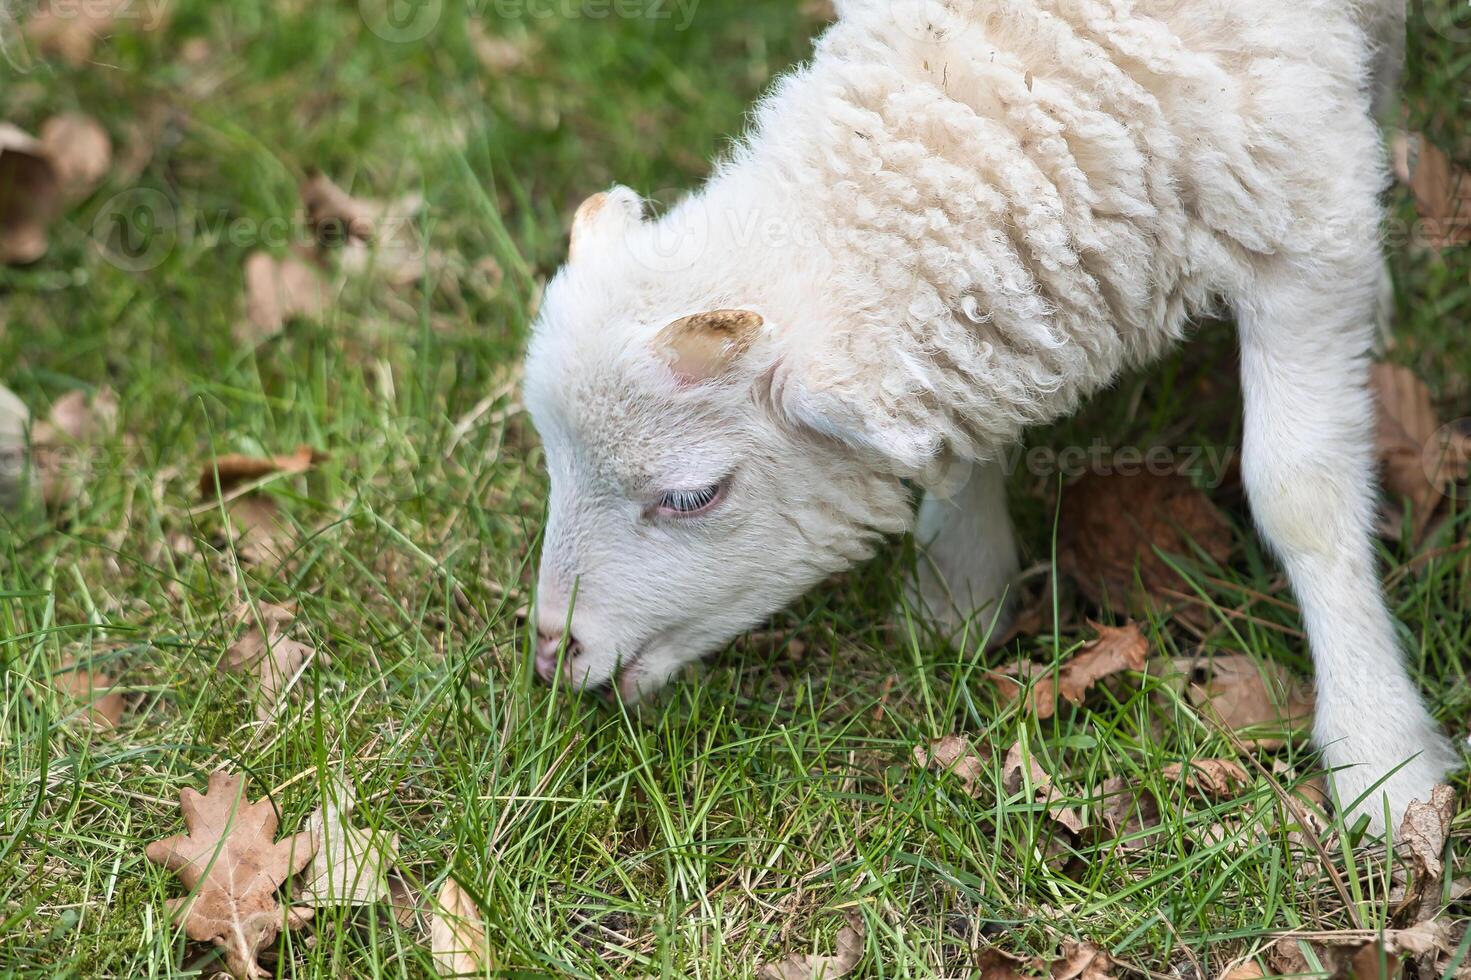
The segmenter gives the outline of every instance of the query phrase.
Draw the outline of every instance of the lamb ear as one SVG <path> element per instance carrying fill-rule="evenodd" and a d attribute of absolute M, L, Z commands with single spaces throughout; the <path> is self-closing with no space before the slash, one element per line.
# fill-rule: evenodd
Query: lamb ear
<path fill-rule="evenodd" d="M 575 262 L 589 254 L 604 242 L 615 240 L 642 219 L 643 204 L 638 195 L 628 187 L 616 186 L 610 190 L 592 195 L 581 204 L 574 215 L 571 231 L 569 261 Z"/>
<path fill-rule="evenodd" d="M 655 349 L 667 359 L 672 370 L 684 383 L 692 384 L 714 379 L 723 375 L 750 349 L 765 321 L 759 314 L 750 311 L 730 309 L 699 313 L 676 320 L 660 331 L 654 342 Z"/>

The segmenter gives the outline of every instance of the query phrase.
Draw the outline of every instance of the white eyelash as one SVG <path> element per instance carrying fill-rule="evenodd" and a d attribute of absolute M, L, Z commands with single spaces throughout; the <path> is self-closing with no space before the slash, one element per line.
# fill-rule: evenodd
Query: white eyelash
<path fill-rule="evenodd" d="M 712 486 L 695 490 L 679 490 L 667 491 L 660 497 L 660 508 L 676 513 L 684 514 L 696 512 L 709 505 L 720 494 L 721 486 L 717 484 Z"/>

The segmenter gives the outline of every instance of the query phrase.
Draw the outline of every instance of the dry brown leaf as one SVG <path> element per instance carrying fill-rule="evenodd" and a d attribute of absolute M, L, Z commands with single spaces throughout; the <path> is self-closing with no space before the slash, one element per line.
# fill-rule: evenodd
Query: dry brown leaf
<path fill-rule="evenodd" d="M 1003 764 L 1003 786 L 1008 794 L 1015 795 L 1029 784 L 1035 801 L 1040 803 L 1046 808 L 1048 816 L 1060 825 L 1075 834 L 1081 833 L 1085 825 L 1076 810 L 1070 807 L 1054 807 L 1053 803 L 1063 797 L 1053 786 L 1051 778 L 1030 753 L 1023 750 L 1022 742 L 1018 741 L 1011 746 Z"/>
<path fill-rule="evenodd" d="M 982 980 L 1032 980 L 1036 975 L 1036 964 L 994 947 L 989 947 L 979 952 L 976 957 L 975 964 Z"/>
<path fill-rule="evenodd" d="M 262 721 L 270 719 L 299 673 L 315 658 L 326 664 L 330 660 L 314 648 L 285 635 L 297 618 L 293 609 L 261 601 L 253 607 L 248 603 L 242 603 L 233 611 L 236 620 L 247 625 L 245 632 L 228 650 L 220 665 L 221 669 L 254 678 L 257 686 L 257 718 Z"/>
<path fill-rule="evenodd" d="M 40 4 L 25 26 L 26 37 L 41 52 L 59 57 L 71 65 L 78 66 L 88 63 L 96 44 L 122 24 L 128 24 L 144 31 L 154 31 L 163 27 L 169 12 L 169 5 L 155 2 L 140 3 L 135 0 L 86 0 L 82 3 L 65 0 L 47 0 Z"/>
<path fill-rule="evenodd" d="M 315 906 L 372 904 L 392 897 L 386 875 L 397 860 L 400 837 L 352 826 L 350 818 L 357 805 L 351 787 L 338 782 L 331 791 L 331 798 L 325 800 L 308 819 L 307 829 L 315 835 L 316 850 L 297 900 Z"/>
<path fill-rule="evenodd" d="M 330 307 L 332 300 L 331 290 L 315 264 L 293 253 L 279 259 L 263 251 L 256 251 L 247 257 L 244 267 L 246 302 L 246 318 L 236 327 L 236 338 L 242 345 L 254 346 L 280 333 L 293 318 L 321 319 Z"/>
<path fill-rule="evenodd" d="M 1120 838 L 1119 846 L 1128 850 L 1139 849 L 1152 845 L 1159 835 L 1160 813 L 1158 801 L 1152 793 L 1135 785 L 1123 777 L 1115 776 L 1105 780 L 1101 788 L 1104 803 L 1101 814 L 1104 825 L 1115 837 Z"/>
<path fill-rule="evenodd" d="M 1409 368 L 1378 362 L 1371 368 L 1371 384 L 1378 406 L 1375 450 L 1381 465 L 1386 492 L 1396 501 L 1406 497 L 1412 506 L 1412 535 L 1417 543 L 1453 485 L 1471 477 L 1471 436 L 1441 425 L 1428 388 Z"/>
<path fill-rule="evenodd" d="M 269 799 L 251 803 L 245 793 L 245 777 L 218 771 L 211 775 L 204 795 L 185 787 L 179 796 L 187 833 L 148 844 L 146 856 L 177 874 L 189 894 L 168 902 L 173 917 L 183 922 L 186 934 L 195 941 L 215 943 L 223 952 L 229 970 L 235 978 L 260 978 L 272 975 L 260 967 L 257 956 L 275 940 L 283 922 L 296 929 L 312 917 L 312 909 L 282 909 L 276 894 L 284 881 L 310 863 L 315 846 L 312 833 L 299 833 L 275 842 L 279 818 Z"/>
<path fill-rule="evenodd" d="M 31 449 L 34 467 L 40 482 L 43 498 L 49 506 L 55 507 L 79 497 L 91 475 L 90 449 L 116 431 L 119 409 L 117 397 L 110 389 L 102 389 L 89 398 L 85 392 L 73 391 L 57 399 L 46 419 L 35 424 L 31 434 Z"/>
<path fill-rule="evenodd" d="M 394 918 L 401 926 L 407 929 L 414 925 L 421 903 L 421 896 L 400 873 L 390 872 L 387 877 L 390 907 Z"/>
<path fill-rule="evenodd" d="M 112 142 L 106 130 L 92 117 L 79 113 L 66 113 L 47 119 L 40 132 L 40 140 L 50 158 L 64 196 L 74 199 L 85 197 L 107 176 L 112 164 Z"/>
<path fill-rule="evenodd" d="M 534 35 L 526 34 L 517 39 L 501 34 L 494 34 L 487 30 L 482 19 L 473 19 L 468 22 L 468 33 L 472 48 L 477 60 L 487 71 L 497 76 L 511 74 L 539 52 L 541 44 Z"/>
<path fill-rule="evenodd" d="M 1424 233 L 1424 241 L 1433 248 L 1444 248 L 1471 243 L 1471 174 L 1457 165 L 1437 146 L 1421 134 L 1402 134 L 1396 138 L 1393 150 L 1394 166 L 1398 178 L 1412 190 Z"/>
<path fill-rule="evenodd" d="M 419 235 L 415 216 L 423 209 L 423 199 L 417 195 L 407 195 L 391 202 L 353 197 L 323 175 L 317 173 L 301 184 L 300 193 L 320 246 L 334 249 L 340 269 L 347 275 L 360 278 L 369 276 L 394 288 L 401 288 L 420 281 L 426 273 L 444 265 L 443 257 L 429 251 Z"/>
<path fill-rule="evenodd" d="M 486 942 L 483 917 L 478 907 L 466 891 L 452 879 L 447 879 L 441 888 L 429 917 L 430 948 L 437 968 L 445 976 L 480 975 L 495 967 Z"/>
<path fill-rule="evenodd" d="M 327 456 L 307 445 L 302 445 L 290 454 L 264 458 L 247 456 L 242 454 L 228 454 L 216 458 L 204 468 L 198 483 L 200 496 L 208 500 L 216 494 L 227 495 L 243 483 L 252 482 L 274 475 L 297 475 L 307 472 L 316 464 L 326 460 Z"/>
<path fill-rule="evenodd" d="M 113 690 L 115 680 L 106 673 L 77 666 L 72 658 L 68 657 L 63 662 L 60 669 L 50 677 L 53 688 L 83 706 L 92 725 L 100 729 L 113 729 L 120 723 L 126 704 L 122 694 Z"/>
<path fill-rule="evenodd" d="M 1315 702 L 1310 686 L 1275 663 L 1258 661 L 1248 655 L 1221 655 L 1174 659 L 1165 674 L 1173 673 L 1187 699 L 1205 715 L 1228 729 L 1242 734 L 1242 742 L 1249 746 L 1269 749 L 1282 747 L 1286 741 L 1276 733 L 1282 729 L 1309 728 Z M 1254 730 L 1271 729 L 1267 733 Z"/>
<path fill-rule="evenodd" d="M 1247 962 L 1231 968 L 1222 973 L 1219 980 L 1259 980 L 1267 975 L 1261 966 L 1254 962 Z"/>
<path fill-rule="evenodd" d="M 917 746 L 913 751 L 916 764 L 922 767 L 933 767 L 939 770 L 953 773 L 960 781 L 965 792 L 971 796 L 977 795 L 979 778 L 985 773 L 987 757 L 977 753 L 966 739 L 953 735 L 931 740 L 928 746 Z"/>
<path fill-rule="evenodd" d="M 866 927 L 862 916 L 855 911 L 845 913 L 845 924 L 838 932 L 834 955 L 792 954 L 776 962 L 759 964 L 756 976 L 762 980 L 838 980 L 852 972 L 862 960 L 866 939 Z"/>
<path fill-rule="evenodd" d="M 28 264 L 41 258 L 48 249 L 47 228 L 60 209 L 60 181 L 50 156 L 41 142 L 13 125 L 0 122 L 0 264 Z"/>
<path fill-rule="evenodd" d="M 1087 942 L 1067 942 L 1063 949 L 1063 960 L 1053 966 L 1051 972 L 1052 980 L 1112 980 L 1114 963 L 1111 956 L 1099 947 Z"/>
<path fill-rule="evenodd" d="M 1146 667 L 1149 645 L 1136 623 L 1121 627 L 1112 627 L 1089 623 L 1099 635 L 1058 668 L 1055 675 L 1046 667 L 1025 660 L 1001 669 L 993 678 L 1003 697 L 1011 702 L 1020 696 L 1025 682 L 1032 681 L 1030 708 L 1039 719 L 1048 719 L 1055 714 L 1058 694 L 1074 705 L 1081 705 L 1089 689 L 1098 682 L 1127 670 L 1142 671 Z"/>
<path fill-rule="evenodd" d="M 1218 799 L 1232 796 L 1250 785 L 1251 779 L 1245 769 L 1234 761 L 1221 759 L 1194 760 L 1188 764 L 1174 763 L 1167 765 L 1160 773 L 1165 779 L 1176 781 L 1183 779 L 1190 787 L 1206 796 Z"/>
<path fill-rule="evenodd" d="M 1231 527 L 1209 499 L 1182 474 L 1158 475 L 1145 472 L 1133 476 L 1088 474 L 1065 490 L 1060 513 L 1058 564 L 1092 603 L 1142 615 L 1157 607 L 1169 607 L 1179 603 L 1166 592 L 1187 590 L 1188 585 L 1158 553 L 1193 557 L 1199 550 L 1221 564 L 1231 555 Z"/>

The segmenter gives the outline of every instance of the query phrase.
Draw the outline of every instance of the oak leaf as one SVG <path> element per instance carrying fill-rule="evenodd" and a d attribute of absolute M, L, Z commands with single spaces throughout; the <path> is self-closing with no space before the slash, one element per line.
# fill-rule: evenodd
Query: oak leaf
<path fill-rule="evenodd" d="M 64 196 L 73 199 L 85 197 L 107 176 L 112 164 L 112 142 L 107 132 L 97 120 L 82 113 L 65 113 L 50 118 L 43 124 L 39 135 L 40 141 L 49 155 Z"/>
<path fill-rule="evenodd" d="M 1053 806 L 1063 797 L 1054 787 L 1051 778 L 1030 752 L 1025 750 L 1019 740 L 1008 750 L 1002 769 L 1003 787 L 1008 794 L 1014 795 L 1029 787 L 1033 800 L 1042 804 L 1049 817 L 1063 827 L 1075 834 L 1081 833 L 1085 825 L 1075 809 L 1065 806 Z"/>
<path fill-rule="evenodd" d="M 257 692 L 257 718 L 262 721 L 269 720 L 299 674 L 314 658 L 326 663 L 329 659 L 312 647 L 286 636 L 296 619 L 295 609 L 264 602 L 254 604 L 242 603 L 232 613 L 237 622 L 247 624 L 244 633 L 230 646 L 220 665 L 221 669 L 250 677 L 254 680 Z"/>
<path fill-rule="evenodd" d="M 300 475 L 328 457 L 306 446 L 300 446 L 293 454 L 264 458 L 233 454 L 219 457 L 206 466 L 199 480 L 199 491 L 205 503 L 222 502 L 237 553 L 247 561 L 283 561 L 290 551 L 295 531 L 270 495 L 244 485 L 278 476 Z"/>
<path fill-rule="evenodd" d="M 319 245 L 336 252 L 339 268 L 348 275 L 359 278 L 370 276 L 398 289 L 411 285 L 444 264 L 444 257 L 428 249 L 418 231 L 417 216 L 425 206 L 422 197 L 411 194 L 389 201 L 353 197 L 322 174 L 314 174 L 301 185 L 300 194 Z"/>
<path fill-rule="evenodd" d="M 1100 681 L 1128 670 L 1141 671 L 1146 667 L 1149 648 L 1148 642 L 1136 624 L 1131 623 L 1121 628 L 1089 623 L 1099 636 L 1060 666 L 1054 675 L 1046 667 L 1025 661 L 1004 668 L 993 678 L 1003 697 L 1011 702 L 1022 694 L 1022 682 L 1032 681 L 1030 708 L 1037 718 L 1045 720 L 1055 715 L 1057 694 L 1075 706 L 1082 705 L 1088 690 Z"/>
<path fill-rule="evenodd" d="M 1166 780 L 1183 781 L 1191 788 L 1209 797 L 1218 799 L 1228 797 L 1247 787 L 1252 780 L 1244 768 L 1234 761 L 1221 759 L 1194 760 L 1187 764 L 1173 762 L 1161 769 L 1161 774 Z"/>
<path fill-rule="evenodd" d="M 1051 974 L 1053 980 L 1111 980 L 1114 962 L 1111 956 L 1099 947 L 1087 942 L 1072 941 L 1065 944 L 1063 950 L 1063 959 L 1052 967 Z"/>
<path fill-rule="evenodd" d="M 1426 244 L 1433 248 L 1444 248 L 1471 243 L 1471 174 L 1453 162 L 1446 153 L 1421 134 L 1400 134 L 1393 144 L 1394 169 L 1399 180 L 1412 190 Z"/>
<path fill-rule="evenodd" d="M 48 506 L 58 507 L 81 496 L 92 475 L 92 453 L 99 443 L 113 434 L 117 426 L 119 407 L 116 395 L 109 389 L 104 388 L 89 396 L 83 391 L 72 391 L 57 399 L 46 419 L 35 423 L 31 433 L 31 453 L 34 469 L 39 480 L 43 499 Z"/>
<path fill-rule="evenodd" d="M 80 705 L 94 728 L 107 729 L 115 728 L 120 722 L 127 705 L 121 693 L 114 690 L 114 679 L 106 673 L 77 664 L 72 658 L 67 658 L 51 679 L 52 687 Z"/>
<path fill-rule="evenodd" d="M 951 772 L 960 782 L 965 792 L 972 797 L 976 795 L 980 778 L 986 772 L 986 758 L 974 750 L 968 740 L 953 734 L 929 741 L 928 746 L 917 746 L 913 751 L 916 764 L 922 767 L 933 767 L 941 771 Z"/>
<path fill-rule="evenodd" d="M 292 253 L 280 258 L 257 250 L 247 257 L 244 266 L 246 317 L 235 328 L 235 339 L 242 345 L 252 347 L 280 333 L 291 320 L 296 318 L 321 319 L 332 305 L 332 291 L 312 257 Z"/>
<path fill-rule="evenodd" d="M 315 845 L 312 833 L 297 833 L 277 842 L 278 815 L 269 799 L 251 803 L 245 793 L 245 777 L 218 771 L 210 776 L 204 795 L 185 787 L 179 796 L 187 833 L 148 844 L 146 857 L 176 873 L 190 894 L 167 903 L 176 920 L 182 921 L 187 935 L 195 941 L 212 942 L 223 951 L 228 968 L 236 979 L 270 977 L 257 958 L 276 938 L 284 921 L 292 929 L 302 926 L 312 916 L 312 909 L 283 909 L 276 895 L 283 882 L 311 862 Z"/>
<path fill-rule="evenodd" d="M 835 952 L 831 955 L 805 954 L 792 954 L 774 962 L 760 964 L 756 974 L 759 980 L 837 980 L 850 974 L 862 960 L 866 939 L 866 927 L 862 917 L 856 910 L 845 913 L 845 923 L 836 936 Z"/>
<path fill-rule="evenodd" d="M 1248 655 L 1208 655 L 1197 658 L 1176 658 L 1164 668 L 1166 677 L 1202 714 L 1229 730 L 1237 732 L 1247 747 L 1274 749 L 1284 745 L 1283 729 L 1309 728 L 1315 705 L 1311 687 L 1276 663 L 1259 661 Z"/>

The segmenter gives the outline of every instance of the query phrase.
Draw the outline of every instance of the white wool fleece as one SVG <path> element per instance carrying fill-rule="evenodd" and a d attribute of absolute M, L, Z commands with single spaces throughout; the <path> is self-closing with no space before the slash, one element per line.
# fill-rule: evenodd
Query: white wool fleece
<path fill-rule="evenodd" d="M 810 63 L 781 79 L 757 109 L 751 131 L 702 189 L 653 219 L 633 192 L 619 187 L 580 213 L 569 263 L 548 287 L 528 358 L 526 400 L 545 441 L 553 487 L 537 605 L 544 667 L 558 660 L 576 685 L 618 684 L 635 697 L 870 551 L 877 537 L 913 526 L 904 479 L 944 486 L 960 464 L 986 464 L 1032 425 L 1056 420 L 1129 367 L 1150 361 L 1182 337 L 1192 319 L 1229 306 L 1241 322 L 1247 421 L 1244 472 L 1258 522 L 1302 599 L 1320 677 L 1319 739 L 1333 764 L 1352 768 L 1339 791 L 1383 827 L 1382 799 L 1367 794 L 1382 775 L 1392 809 L 1425 792 L 1453 761 L 1404 671 L 1373 571 L 1371 410 L 1364 379 L 1381 267 L 1378 232 L 1386 166 L 1371 108 L 1374 84 L 1390 75 L 1403 10 L 1385 0 L 847 0 Z M 927 502 L 922 528 L 945 543 L 939 571 L 962 618 L 991 602 L 1014 561 L 1001 480 L 988 476 Z M 692 376 L 665 348 L 673 322 L 707 310 L 724 326 L 760 324 L 743 334 L 713 332 L 700 350 L 725 352 Z M 674 514 L 662 501 L 714 501 L 697 515 Z"/>

